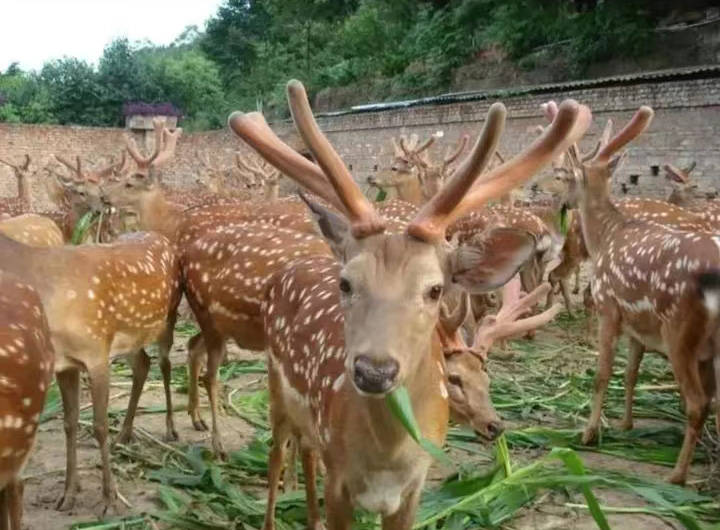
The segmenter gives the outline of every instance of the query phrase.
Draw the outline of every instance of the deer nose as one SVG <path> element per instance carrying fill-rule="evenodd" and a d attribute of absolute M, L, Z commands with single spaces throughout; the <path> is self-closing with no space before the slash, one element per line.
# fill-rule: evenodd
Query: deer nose
<path fill-rule="evenodd" d="M 490 440 L 494 440 L 504 432 L 504 424 L 500 421 L 492 421 L 487 424 L 486 428 L 486 432 L 484 435 L 476 431 L 476 433 Z"/>
<path fill-rule="evenodd" d="M 381 360 L 376 360 L 364 355 L 359 355 L 354 362 L 354 372 L 353 377 L 355 384 L 361 391 L 372 394 L 381 394 L 386 392 L 392 388 L 399 371 L 399 365 L 397 361 L 393 359 Z"/>

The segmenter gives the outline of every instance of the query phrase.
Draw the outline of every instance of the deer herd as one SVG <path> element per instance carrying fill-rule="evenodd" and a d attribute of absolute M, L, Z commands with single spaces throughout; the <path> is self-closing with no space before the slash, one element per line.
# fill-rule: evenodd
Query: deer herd
<path fill-rule="evenodd" d="M 37 169 L 28 155 L 16 162 L 3 160 L 17 181 L 17 196 L 0 201 L 0 527 L 20 529 L 23 489 L 20 474 L 32 447 L 44 401 L 53 374 L 62 396 L 66 442 L 66 475 L 58 509 L 72 509 L 80 486 L 77 455 L 81 371 L 87 374 L 93 414 L 93 431 L 101 455 L 103 512 L 119 499 L 111 467 L 108 410 L 111 359 L 127 357 L 133 376 L 128 408 L 116 441 L 127 444 L 150 365 L 147 347 L 156 343 L 166 398 L 166 441 L 178 440 L 172 405 L 170 353 L 180 300 L 184 295 L 200 330 L 188 342 L 189 414 L 194 429 L 211 431 L 211 446 L 218 457 L 227 456 L 220 427 L 218 370 L 229 338 L 246 350 L 266 351 L 273 443 L 269 458 L 269 490 L 264 529 L 273 529 L 275 502 L 290 448 L 299 452 L 305 477 L 309 528 L 323 528 L 316 484 L 318 461 L 322 462 L 325 519 L 328 529 L 350 528 L 355 507 L 381 514 L 383 529 L 411 529 L 431 459 L 396 419 L 382 398 L 404 386 L 424 437 L 442 446 L 450 418 L 473 429 L 482 438 L 493 441 L 504 429 L 491 401 L 487 359 L 493 342 L 534 333 L 560 312 L 552 297 L 559 291 L 571 311 L 570 280 L 587 260 L 593 273 L 584 304 L 597 315 L 599 355 L 590 415 L 581 442 L 596 442 L 618 337 L 627 335 L 630 346 L 625 380 L 626 406 L 621 428 L 632 429 L 633 393 L 644 351 L 656 351 L 668 356 L 688 416 L 683 444 L 670 481 L 683 484 L 713 398 L 720 401 L 720 202 L 697 189 L 690 179 L 691 168 L 662 167 L 675 188 L 667 200 L 613 199 L 609 192 L 626 147 L 650 125 L 654 111 L 642 106 L 618 133 L 609 121 L 601 135 L 592 136 L 590 108 L 572 100 L 543 104 L 539 137 L 511 159 L 498 154 L 507 111 L 501 103 L 490 105 L 483 128 L 473 142 L 466 134 L 437 161 L 430 153 L 440 134 L 421 142 L 417 135 L 394 138 L 391 169 L 366 180 L 372 187 L 395 190 L 396 198 L 372 203 L 314 120 L 303 84 L 292 80 L 286 91 L 294 123 L 311 156 L 304 156 L 278 138 L 259 113 L 232 113 L 228 127 L 258 155 L 238 154 L 231 168 L 197 152 L 201 172 L 191 190 L 176 190 L 161 179 L 182 135 L 157 119 L 148 155 L 128 136 L 120 157 L 92 170 L 78 157 L 71 161 L 59 155 Z M 554 198 L 543 205 L 516 199 L 516 192 L 546 167 L 552 167 L 552 177 L 540 186 Z M 88 211 L 100 214 L 83 244 L 70 244 L 74 226 Z M 210 401 L 211 425 L 199 415 L 199 387 L 202 382 Z M 53 209 L 37 204 L 30 183 L 44 184 Z M 281 178 L 293 180 L 304 191 L 281 197 Z M 583 137 L 595 145 L 587 154 L 578 147 Z"/>

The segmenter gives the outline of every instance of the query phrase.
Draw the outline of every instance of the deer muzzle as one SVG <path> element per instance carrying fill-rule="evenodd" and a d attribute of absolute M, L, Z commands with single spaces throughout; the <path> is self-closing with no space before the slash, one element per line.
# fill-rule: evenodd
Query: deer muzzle
<path fill-rule="evenodd" d="M 353 366 L 353 381 L 358 390 L 366 394 L 383 395 L 391 390 L 395 385 L 399 371 L 399 365 L 397 361 L 393 359 L 382 359 L 384 360 L 373 359 L 365 355 L 361 355 L 355 358 Z"/>

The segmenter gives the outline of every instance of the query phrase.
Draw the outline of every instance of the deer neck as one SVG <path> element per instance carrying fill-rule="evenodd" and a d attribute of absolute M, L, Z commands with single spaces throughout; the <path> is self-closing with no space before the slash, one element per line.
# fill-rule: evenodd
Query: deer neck
<path fill-rule="evenodd" d="M 32 200 L 30 190 L 30 186 L 28 185 L 27 178 L 26 174 L 18 170 L 16 173 L 18 196 L 19 198 L 29 205 L 30 205 Z"/>
<path fill-rule="evenodd" d="M 142 196 L 137 213 L 139 226 L 144 231 L 154 231 L 160 233 L 172 241 L 175 240 L 177 230 L 182 219 L 182 210 L 180 206 L 170 203 L 166 198 L 163 192 L 160 188 L 156 188 L 149 193 Z"/>
<path fill-rule="evenodd" d="M 411 203 L 417 206 L 424 204 L 424 196 L 422 187 L 418 178 L 414 175 L 408 175 L 409 178 L 404 179 L 397 185 L 398 198 Z"/>
<path fill-rule="evenodd" d="M 586 247 L 591 257 L 595 257 L 602 247 L 614 237 L 616 232 L 625 224 L 625 218 L 612 202 L 610 196 L 608 182 L 598 178 L 595 182 L 591 181 L 583 191 L 581 195 L 579 208 L 581 217 L 582 230 Z"/>

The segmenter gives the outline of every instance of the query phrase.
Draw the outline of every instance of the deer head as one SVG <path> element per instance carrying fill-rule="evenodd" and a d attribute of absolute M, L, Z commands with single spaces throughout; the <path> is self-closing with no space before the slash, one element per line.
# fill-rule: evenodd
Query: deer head
<path fill-rule="evenodd" d="M 182 134 L 182 129 L 178 128 L 173 132 L 169 131 L 165 126 L 164 120 L 160 119 L 153 120 L 155 141 L 153 153 L 148 156 L 141 155 L 136 143 L 130 135 L 125 138 L 127 151 L 135 163 L 135 167 L 115 171 L 106 185 L 102 185 L 102 194 L 103 200 L 121 208 L 133 208 L 145 200 L 149 200 L 149 192 L 159 190 L 160 181 L 155 170 L 168 162 L 174 156 L 177 142 Z"/>
<path fill-rule="evenodd" d="M 217 194 L 224 192 L 224 171 L 220 168 L 212 163 L 208 154 L 197 152 L 196 157 L 199 161 L 205 173 L 196 178 L 196 183 L 201 186 L 206 188 L 211 192 Z"/>
<path fill-rule="evenodd" d="M 262 160 L 254 160 L 249 157 L 243 157 L 237 153 L 236 162 L 241 178 L 245 181 L 247 189 L 253 192 L 264 189 L 266 198 L 272 200 L 277 199 L 279 194 L 279 180 L 281 176 L 280 172 L 276 169 Z"/>
<path fill-rule="evenodd" d="M 703 200 L 708 197 L 707 193 L 700 190 L 698 185 L 691 181 L 690 173 L 695 169 L 697 163 L 693 162 L 687 167 L 680 169 L 670 164 L 663 165 L 663 169 L 666 174 L 666 178 L 672 183 L 672 190 L 667 199 L 668 202 L 680 206 L 686 206 L 691 205 L 698 200 Z"/>
<path fill-rule="evenodd" d="M 505 107 L 498 103 L 491 107 L 481 136 L 445 187 L 423 207 L 403 234 L 384 234 L 385 223 L 353 179 L 349 171 L 316 124 L 303 85 L 295 80 L 288 84 L 288 99 L 296 128 L 319 164 L 312 164 L 276 137 L 260 113 L 233 113 L 229 119 L 229 126 L 264 158 L 294 180 L 313 191 L 329 181 L 335 194 L 324 191 L 327 200 L 340 211 L 341 216 L 317 204 L 312 205 L 321 230 L 343 264 L 339 285 L 345 321 L 345 342 L 348 377 L 362 395 L 382 396 L 411 379 L 429 354 L 443 292 L 456 284 L 476 292 L 498 288 L 514 275 L 533 250 L 533 238 L 501 233 L 495 235 L 497 244 L 492 253 L 462 248 L 455 250 L 445 240 L 446 227 L 461 215 L 481 206 L 527 180 L 536 171 L 583 134 L 590 121 L 589 111 L 571 100 L 562 104 L 557 118 L 546 134 L 516 158 L 477 179 L 495 150 L 505 120 Z"/>
<path fill-rule="evenodd" d="M 450 167 L 462 153 L 466 146 L 469 139 L 468 135 L 463 135 L 459 140 L 455 148 L 448 146 L 444 156 L 440 163 L 434 161 L 430 158 L 428 149 L 419 154 L 411 153 L 410 156 L 412 162 L 417 168 L 418 177 L 421 183 L 423 194 L 426 201 L 432 198 L 443 186 L 447 177 L 451 174 Z"/>
<path fill-rule="evenodd" d="M 101 196 L 101 183 L 112 176 L 127 169 L 127 160 L 124 152 L 119 162 L 115 163 L 112 156 L 109 164 L 99 169 L 91 170 L 84 168 L 79 156 L 77 156 L 74 163 L 59 155 L 52 155 L 55 160 L 70 170 L 68 176 L 53 172 L 55 182 L 64 192 L 64 196 L 69 205 L 77 214 L 81 215 L 89 209 L 96 212 L 102 212 L 105 206 Z"/>
<path fill-rule="evenodd" d="M 490 395 L 490 380 L 487 370 L 488 355 L 494 342 L 521 336 L 544 325 L 554 318 L 560 309 L 560 305 L 556 305 L 540 314 L 522 319 L 550 290 L 550 285 L 546 283 L 539 286 L 528 295 L 522 295 L 520 278 L 516 276 L 502 288 L 502 304 L 498 314 L 485 317 L 476 329 L 470 346 L 465 342 L 460 329 L 471 309 L 467 295 L 463 295 L 460 302 L 452 312 L 442 303 L 438 330 L 446 364 L 450 409 L 453 419 L 457 422 L 471 426 L 479 436 L 491 440 L 503 432 L 504 427 L 493 406 Z"/>

